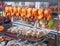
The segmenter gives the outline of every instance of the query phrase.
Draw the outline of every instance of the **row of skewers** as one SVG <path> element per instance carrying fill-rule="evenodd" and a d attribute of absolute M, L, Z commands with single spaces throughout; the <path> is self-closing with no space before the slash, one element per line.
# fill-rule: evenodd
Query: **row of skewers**
<path fill-rule="evenodd" d="M 21 18 L 26 17 L 24 18 L 30 19 L 28 18 L 35 20 L 39 19 L 38 20 L 45 18 L 47 18 L 48 22 L 51 18 L 52 9 L 51 11 L 51 9 L 47 9 L 41 8 L 40 9 L 34 8 L 20 7 L 7 6 L 5 7 L 5 11 L 4 11 L 6 16 L 17 16 Z"/>

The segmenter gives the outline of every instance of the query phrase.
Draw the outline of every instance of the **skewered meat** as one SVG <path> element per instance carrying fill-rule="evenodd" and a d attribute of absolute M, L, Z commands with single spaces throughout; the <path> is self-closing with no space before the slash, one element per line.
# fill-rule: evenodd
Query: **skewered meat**
<path fill-rule="evenodd" d="M 11 15 L 13 16 L 14 15 L 17 13 L 17 8 L 15 7 L 13 7 L 13 11 Z"/>
<path fill-rule="evenodd" d="M 32 8 L 28 8 L 27 11 L 27 16 L 25 17 L 30 18 L 32 15 Z"/>
<path fill-rule="evenodd" d="M 50 15 L 52 12 L 52 10 L 50 9 L 45 9 L 44 14 L 45 15 Z"/>
<path fill-rule="evenodd" d="M 18 7 L 17 6 L 17 11 L 16 16 L 20 16 L 22 11 L 21 12 L 22 8 Z"/>
<path fill-rule="evenodd" d="M 6 13 L 10 15 L 8 16 L 13 16 L 11 15 L 12 13 L 12 6 L 9 6 L 9 13 Z"/>
<path fill-rule="evenodd" d="M 21 14 L 22 10 L 21 12 L 22 8 L 18 7 L 17 10 L 17 11 L 21 16 Z"/>
<path fill-rule="evenodd" d="M 6 13 L 9 12 L 9 7 L 7 6 L 6 5 L 5 10 Z"/>
<path fill-rule="evenodd" d="M 38 11 L 35 7 L 34 9 L 33 7 L 32 14 L 34 16 L 38 15 L 38 13 L 37 15 Z"/>
<path fill-rule="evenodd" d="M 43 18 L 44 16 L 44 9 L 42 8 L 43 9 L 39 9 L 38 12 L 38 18 L 39 20 Z"/>
<path fill-rule="evenodd" d="M 45 9 L 44 14 L 47 19 L 47 21 L 51 20 L 52 17 L 51 16 L 52 10 L 48 9 Z"/>
<path fill-rule="evenodd" d="M 26 8 L 22 8 L 22 10 L 21 17 L 25 17 L 25 16 L 27 12 Z"/>
<path fill-rule="evenodd" d="M 44 8 L 40 8 L 38 11 L 38 15 L 40 15 L 44 13 Z"/>
<path fill-rule="evenodd" d="M 17 7 L 13 7 L 13 12 L 17 13 L 15 12 L 17 12 Z"/>
<path fill-rule="evenodd" d="M 9 12 L 12 13 L 12 11 L 13 7 L 11 5 L 9 8 Z"/>
<path fill-rule="evenodd" d="M 9 7 L 7 5 L 5 8 L 5 16 L 8 16 L 9 14 Z M 7 13 L 8 13 L 8 14 L 7 15 Z"/>
<path fill-rule="evenodd" d="M 38 10 L 39 9 L 33 8 L 32 13 L 32 17 L 34 21 L 37 20 Z"/>

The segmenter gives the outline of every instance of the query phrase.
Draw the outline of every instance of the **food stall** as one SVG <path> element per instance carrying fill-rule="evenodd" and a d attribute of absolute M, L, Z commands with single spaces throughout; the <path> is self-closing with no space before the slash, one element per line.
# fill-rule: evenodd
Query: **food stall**
<path fill-rule="evenodd" d="M 55 0 L 52 1 L 48 1 L 46 0 L 46 1 L 43 0 L 43 1 L 36 1 L 36 0 L 33 1 L 33 0 L 32 1 L 29 0 L 29 1 L 25 1 L 23 0 L 23 1 L 22 0 L 20 1 L 18 0 L 18 1 L 16 0 L 16 1 L 12 1 L 12 0 L 11 1 L 5 1 L 5 0 L 1 1 L 2 2 L 1 4 L 2 4 L 2 6 L 3 8 L 2 8 L 3 9 L 1 14 L 3 15 L 1 17 L 2 18 L 2 21 L 1 24 L 0 24 L 1 26 L 0 26 L 0 38 L 1 40 L 0 41 L 1 41 L 1 46 L 50 46 L 51 45 L 51 46 L 54 46 L 55 45 L 55 46 L 58 46 L 58 45 L 55 45 L 55 44 L 57 44 L 56 42 L 54 42 L 54 45 L 49 44 L 49 42 L 53 42 L 48 40 L 48 39 L 54 39 L 54 41 L 56 41 L 56 39 L 57 37 L 56 34 L 59 34 L 57 33 L 57 28 L 59 28 L 59 27 L 57 27 L 57 21 L 58 21 L 58 14 L 56 13 L 58 11 L 58 3 L 57 3 L 57 0 L 55 1 Z M 56 36 L 56 38 L 54 36 Z M 55 13 L 53 14 L 53 13 Z M 56 14 L 54 15 L 54 14 Z M 56 17 L 55 17 L 56 16 Z M 58 40 L 57 41 L 58 41 Z"/>

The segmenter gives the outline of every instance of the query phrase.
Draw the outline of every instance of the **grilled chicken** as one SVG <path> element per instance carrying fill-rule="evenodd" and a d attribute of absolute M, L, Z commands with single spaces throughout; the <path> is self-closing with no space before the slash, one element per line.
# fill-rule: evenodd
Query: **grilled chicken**
<path fill-rule="evenodd" d="M 44 9 L 42 8 L 38 10 L 38 18 L 39 20 L 43 18 L 44 16 Z"/>
<path fill-rule="evenodd" d="M 27 13 L 27 9 L 26 8 L 22 8 L 22 10 L 21 17 L 25 17 Z"/>
<path fill-rule="evenodd" d="M 28 8 L 27 11 L 27 16 L 25 17 L 30 18 L 32 15 L 32 8 Z"/>

